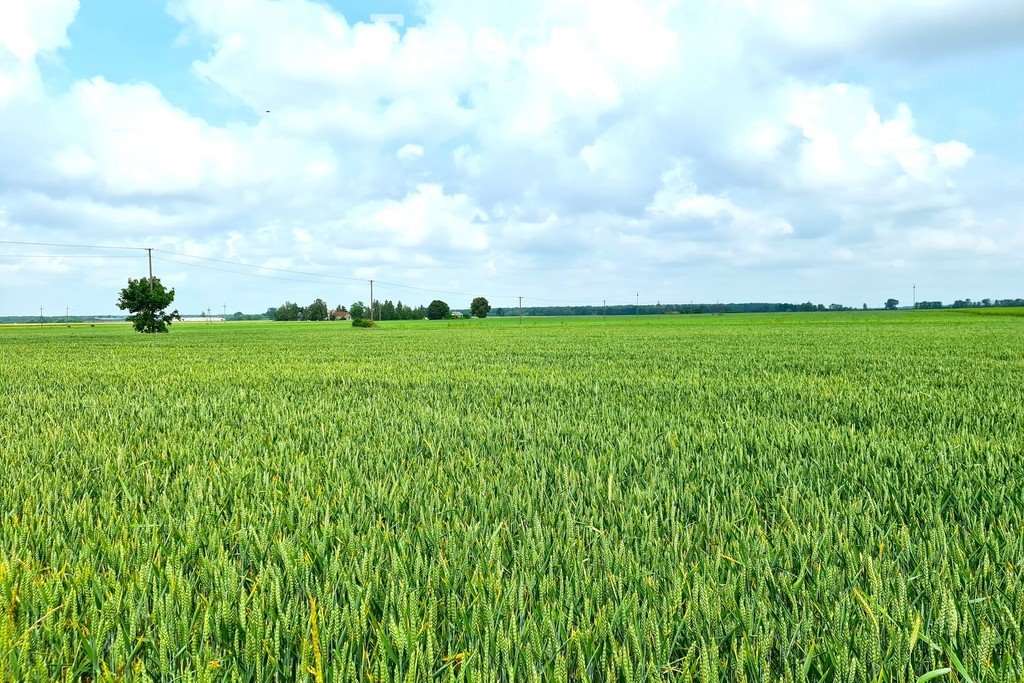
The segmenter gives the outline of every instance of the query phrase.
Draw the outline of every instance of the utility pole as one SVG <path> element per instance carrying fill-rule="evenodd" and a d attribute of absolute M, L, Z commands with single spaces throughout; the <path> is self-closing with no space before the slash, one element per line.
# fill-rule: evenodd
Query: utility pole
<path fill-rule="evenodd" d="M 66 306 L 66 316 L 65 318 L 66 326 L 70 327 L 69 312 L 69 307 Z"/>
<path fill-rule="evenodd" d="M 152 292 L 154 281 L 153 273 L 152 256 L 153 248 L 146 248 L 148 256 L 149 276 L 150 288 Z"/>
<path fill-rule="evenodd" d="M 520 324 L 522 323 L 522 296 L 519 296 L 518 299 L 519 304 L 518 307 L 518 313 Z"/>
<path fill-rule="evenodd" d="M 916 282 L 913 286 L 913 308 L 916 309 Z"/>
<path fill-rule="evenodd" d="M 374 281 L 369 279 L 370 289 L 370 318 L 371 324 L 374 320 Z"/>
<path fill-rule="evenodd" d="M 604 300 L 603 301 L 603 320 L 606 321 L 607 313 L 607 303 L 606 299 Z"/>
<path fill-rule="evenodd" d="M 639 314 L 639 294 L 637 291 L 636 298 L 636 315 L 638 318 Z"/>
<path fill-rule="evenodd" d="M 40 325 L 41 327 L 44 323 L 43 312 L 43 306 L 40 306 Z"/>
<path fill-rule="evenodd" d="M 223 314 L 226 321 L 226 303 L 224 304 L 222 304 L 223 310 Z"/>

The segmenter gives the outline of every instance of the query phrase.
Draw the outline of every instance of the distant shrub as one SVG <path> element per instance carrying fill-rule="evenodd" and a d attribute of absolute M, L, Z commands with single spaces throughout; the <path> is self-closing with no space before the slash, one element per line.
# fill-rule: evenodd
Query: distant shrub
<path fill-rule="evenodd" d="M 352 327 L 367 328 L 376 328 L 377 326 L 375 322 L 367 319 L 355 318 L 352 322 Z"/>

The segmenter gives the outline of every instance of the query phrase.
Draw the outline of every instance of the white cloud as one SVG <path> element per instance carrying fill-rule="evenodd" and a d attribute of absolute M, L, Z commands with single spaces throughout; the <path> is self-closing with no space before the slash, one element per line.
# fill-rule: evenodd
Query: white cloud
<path fill-rule="evenodd" d="M 1024 39 L 1024 6 L 1016 0 L 905 0 L 897 4 L 880 0 L 834 0 L 826 4 L 807 0 L 742 0 L 743 12 L 749 16 L 751 39 L 755 44 L 782 51 L 788 56 L 806 59 L 828 55 L 843 55 L 873 53 L 885 56 L 921 57 L 967 49 L 983 49 Z"/>
<path fill-rule="evenodd" d="M 647 210 L 654 216 L 683 221 L 694 219 L 701 219 L 731 234 L 729 238 L 747 242 L 761 238 L 793 234 L 793 228 L 784 218 L 738 206 L 727 197 L 701 193 L 692 179 L 690 171 L 685 164 L 677 163 L 675 167 L 663 175 L 661 188 L 655 195 Z"/>
<path fill-rule="evenodd" d="M 356 208 L 344 221 L 349 229 L 362 235 L 373 234 L 401 247 L 422 248 L 429 250 L 483 251 L 489 245 L 485 227 L 489 217 L 466 195 L 447 195 L 438 184 L 421 184 L 401 200 L 387 200 L 367 203 Z"/>
<path fill-rule="evenodd" d="M 947 44 L 949 60 L 1019 29 L 984 26 L 1018 16 L 1020 3 L 1001 0 L 821 3 L 792 0 L 627 0 L 531 0 L 504 4 L 449 0 L 424 2 L 424 22 L 402 29 L 386 23 L 353 23 L 325 4 L 306 0 L 171 0 L 170 9 L 189 41 L 207 51 L 192 72 L 251 109 L 253 121 L 215 125 L 169 99 L 144 76 L 124 84 L 99 76 L 47 94 L 41 87 L 37 62 L 63 47 L 78 3 L 51 1 L 0 5 L 0 126 L 7 134 L 0 156 L 0 209 L 9 212 L 5 232 L 142 239 L 192 253 L 310 269 L 330 258 L 351 270 L 438 286 L 454 280 L 518 284 L 543 281 L 542 288 L 620 286 L 639 276 L 666 287 L 679 282 L 674 265 L 767 272 L 772 269 L 887 268 L 895 248 L 908 269 L 958 252 L 1009 263 L 1014 257 L 991 248 L 1023 233 L 1024 207 L 1006 190 L 1023 172 L 1011 160 L 986 176 L 1005 197 L 992 201 L 985 182 L 963 185 L 988 158 L 969 136 L 925 134 L 943 127 L 915 120 L 916 103 L 892 104 L 870 83 L 829 65 L 840 61 L 922 59 Z M 967 35 L 940 41 L 960 24 Z"/>
<path fill-rule="evenodd" d="M 50 53 L 67 45 L 67 29 L 77 13 L 78 0 L 7 0 L 0 4 L 0 107 L 17 97 L 36 96 L 40 94 L 39 74 L 36 62 L 37 56 Z"/>
<path fill-rule="evenodd" d="M 762 169 L 791 190 L 827 191 L 848 197 L 880 194 L 892 199 L 915 191 L 928 193 L 952 187 L 951 171 L 965 164 L 974 153 L 967 145 L 958 141 L 935 143 L 918 134 L 910 108 L 902 103 L 888 119 L 876 109 L 871 91 L 861 86 L 835 83 L 824 86 L 791 85 L 779 90 L 766 108 L 771 113 L 754 120 L 736 138 L 735 154 L 739 162 Z"/>
<path fill-rule="evenodd" d="M 421 158 L 424 154 L 424 149 L 421 145 L 409 143 L 402 146 L 395 155 L 402 161 L 410 161 Z"/>
<path fill-rule="evenodd" d="M 0 7 L 0 47 L 23 63 L 30 63 L 41 53 L 50 51 L 67 45 L 67 28 L 77 13 L 79 5 L 78 0 L 6 0 Z"/>

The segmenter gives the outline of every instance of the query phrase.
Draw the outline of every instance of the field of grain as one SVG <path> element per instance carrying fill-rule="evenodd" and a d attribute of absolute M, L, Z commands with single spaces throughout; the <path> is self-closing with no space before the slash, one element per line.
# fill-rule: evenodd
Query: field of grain
<path fill-rule="evenodd" d="M 126 326 L 0 328 L 0 680 L 450 681 L 1024 681 L 1024 318 L 943 312 L 867 313 L 392 323 L 370 331 L 339 323 L 176 324 L 169 335 L 137 336 Z"/>

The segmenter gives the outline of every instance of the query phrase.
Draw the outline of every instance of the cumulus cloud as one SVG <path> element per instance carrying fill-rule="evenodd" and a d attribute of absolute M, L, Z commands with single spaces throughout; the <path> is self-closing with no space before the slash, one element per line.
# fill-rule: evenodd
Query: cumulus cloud
<path fill-rule="evenodd" d="M 770 169 L 784 182 L 793 188 L 842 190 L 851 193 L 906 188 L 914 184 L 926 185 L 931 189 L 949 187 L 951 183 L 948 172 L 965 164 L 974 153 L 967 145 L 957 140 L 935 143 L 918 134 L 909 106 L 900 103 L 888 119 L 876 109 L 869 89 L 844 83 L 817 87 L 799 86 L 783 88 L 776 96 L 771 117 L 757 118 L 740 135 L 736 152 L 739 159 Z"/>
<path fill-rule="evenodd" d="M 396 153 L 398 158 L 403 161 L 410 161 L 421 158 L 424 153 L 424 149 L 421 145 L 409 143 L 402 146 Z"/>
<path fill-rule="evenodd" d="M 0 5 L 0 107 L 17 97 L 35 96 L 39 94 L 40 84 L 36 58 L 42 55 L 51 54 L 57 49 L 67 45 L 67 30 L 78 10 L 78 0 L 11 0 Z"/>

